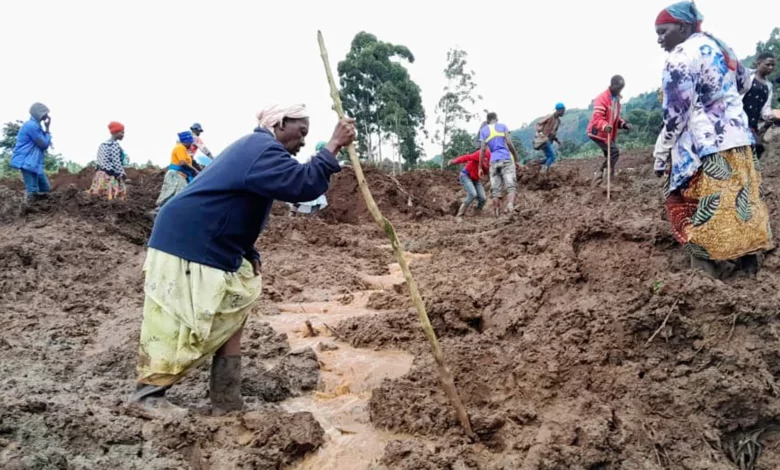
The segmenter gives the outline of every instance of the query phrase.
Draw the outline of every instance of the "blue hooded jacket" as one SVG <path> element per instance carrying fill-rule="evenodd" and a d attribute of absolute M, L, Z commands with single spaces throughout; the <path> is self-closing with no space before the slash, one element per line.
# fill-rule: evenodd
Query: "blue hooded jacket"
<path fill-rule="evenodd" d="M 17 136 L 17 141 L 13 151 L 10 166 L 15 169 L 24 170 L 38 174 L 44 174 L 44 154 L 51 144 L 51 135 L 43 130 L 40 121 L 49 111 L 47 107 L 37 102 L 30 108 L 31 118 L 21 126 Z"/>

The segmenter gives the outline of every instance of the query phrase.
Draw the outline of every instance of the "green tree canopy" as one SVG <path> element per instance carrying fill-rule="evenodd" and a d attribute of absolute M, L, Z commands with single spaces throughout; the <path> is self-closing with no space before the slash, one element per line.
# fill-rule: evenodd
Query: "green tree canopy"
<path fill-rule="evenodd" d="M 476 103 L 476 99 L 482 99 L 478 96 L 474 97 L 474 91 L 477 85 L 474 81 L 474 72 L 468 69 L 467 60 L 467 54 L 464 50 L 456 48 L 447 52 L 447 65 L 444 71 L 447 82 L 443 90 L 443 94 L 436 107 L 438 129 L 435 134 L 434 141 L 441 144 L 443 155 L 447 156 L 450 142 L 455 136 L 455 132 L 460 130 L 455 127 L 464 122 L 468 123 L 476 116 L 470 107 Z M 458 138 L 462 139 L 463 135 L 458 134 Z M 443 168 L 445 162 L 442 160 L 441 164 Z"/>
<path fill-rule="evenodd" d="M 341 86 L 341 95 L 347 114 L 355 118 L 359 127 L 358 142 L 359 151 L 373 160 L 381 161 L 382 141 L 387 134 L 393 134 L 397 137 L 402 156 L 408 165 L 413 165 L 422 155 L 422 149 L 417 142 L 417 133 L 425 123 L 425 112 L 422 102 L 419 86 L 411 80 L 403 62 L 414 63 L 414 56 L 407 47 L 378 40 L 375 35 L 365 32 L 359 32 L 354 38 L 346 58 L 337 65 Z"/>

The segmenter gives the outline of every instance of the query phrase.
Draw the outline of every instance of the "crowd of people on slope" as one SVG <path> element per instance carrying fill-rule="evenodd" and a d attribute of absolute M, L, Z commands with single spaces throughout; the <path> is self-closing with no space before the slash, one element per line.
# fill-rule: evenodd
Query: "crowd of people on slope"
<path fill-rule="evenodd" d="M 214 415 L 241 409 L 241 334 L 250 309 L 261 293 L 261 256 L 254 246 L 266 223 L 275 199 L 295 204 L 312 203 L 328 189 L 330 177 L 342 169 L 334 155 L 355 139 L 355 120 L 343 119 L 338 123 L 330 140 L 305 164 L 293 158 L 303 148 L 309 129 L 309 118 L 304 105 L 268 107 L 257 114 L 256 129 L 230 145 L 201 172 L 187 151 L 196 141 L 194 131 L 180 133 L 167 174 L 182 180 L 168 183 L 178 192 L 163 203 L 155 220 L 144 265 L 145 295 L 139 348 L 137 386 L 130 403 L 139 411 L 154 417 L 188 412 L 166 401 L 167 390 L 212 356 L 209 392 Z M 762 90 L 774 61 L 764 57 L 759 70 L 751 74 L 721 40 L 701 31 L 702 16 L 692 2 L 679 2 L 660 12 L 655 23 L 659 44 L 670 53 L 663 74 L 664 127 L 654 149 L 656 175 L 666 178 L 666 206 L 675 237 L 690 252 L 692 265 L 716 277 L 723 261 L 735 261 L 737 267 L 753 273 L 758 268 L 756 255 L 773 247 L 768 210 L 761 196 L 755 133 L 761 131 L 750 122 L 754 105 L 761 104 Z M 468 196 L 458 214 L 462 215 L 475 198 L 480 209 L 487 201 L 480 180 L 488 172 L 495 215 L 513 212 L 517 187 L 517 154 L 506 127 L 493 112 L 479 131 L 480 150 L 455 160 L 466 165 L 460 177 Z M 48 183 L 42 169 L 42 155 L 51 144 L 49 109 L 38 103 L 31 108 L 31 120 L 22 127 L 13 160 L 22 173 L 30 195 L 48 192 Z M 616 75 L 607 91 L 598 96 L 587 135 L 602 148 L 605 160 L 618 164 L 619 150 L 614 144 L 618 129 L 631 129 L 620 116 L 620 94 L 626 82 Z M 111 139 L 99 149 L 105 160 L 127 158 L 118 146 L 125 133 L 121 123 L 110 124 Z M 93 186 L 118 188 L 117 168 L 103 162 Z M 545 122 L 538 130 L 553 144 L 559 123 Z M 561 104 L 550 119 L 560 120 L 566 110 Z M 759 117 L 770 121 L 774 117 L 760 110 Z M 101 193 L 116 195 L 122 189 L 112 189 Z M 546 148 L 545 162 L 555 162 Z M 759 97 L 746 98 L 748 91 Z"/>
<path fill-rule="evenodd" d="M 665 191 L 666 207 L 676 238 L 690 254 L 692 265 L 717 278 L 735 269 L 752 274 L 758 270 L 758 254 L 773 246 L 768 210 L 762 198 L 759 159 L 764 151 L 763 139 L 767 130 L 776 120 L 776 113 L 772 108 L 772 86 L 766 78 L 774 72 L 775 58 L 770 52 L 760 53 L 755 60 L 755 70 L 746 69 L 731 49 L 719 39 L 701 30 L 703 17 L 693 2 L 684 1 L 673 4 L 658 15 L 655 24 L 658 42 L 669 54 L 664 71 L 662 85 L 664 123 L 653 152 L 657 177 L 666 177 Z M 497 122 L 497 114 L 490 112 L 478 133 L 479 151 L 450 160 L 449 165 L 466 164 L 458 177 L 467 194 L 456 215 L 460 222 L 474 199 L 478 201 L 476 210 L 481 211 L 487 201 L 482 181 L 483 173 L 489 172 L 494 215 L 501 216 L 502 196 L 506 192 L 505 214 L 513 212 L 517 185 L 516 174 L 521 168 L 506 125 Z M 633 126 L 621 117 L 621 94 L 626 84 L 623 76 L 614 75 L 607 90 L 595 98 L 586 136 L 602 150 L 604 161 L 592 177 L 595 184 L 602 182 L 608 167 L 614 175 L 619 162 L 620 149 L 616 139 L 620 130 L 631 131 Z M 556 135 L 567 108 L 558 102 L 554 112 L 537 122 L 533 148 L 543 153 L 540 172 L 547 172 L 557 159 L 553 143 L 560 143 Z"/>
<path fill-rule="evenodd" d="M 44 158 L 48 149 L 52 148 L 49 108 L 39 102 L 30 107 L 30 119 L 21 126 L 11 160 L 11 167 L 21 171 L 26 190 L 28 202 L 33 202 L 48 196 L 51 189 L 49 181 L 44 169 Z M 185 189 L 216 157 L 206 146 L 201 136 L 204 130 L 200 123 L 194 123 L 189 130 L 178 133 L 177 140 L 174 146 L 156 205 L 151 214 L 155 216 L 162 206 Z M 125 169 L 130 162 L 120 143 L 125 137 L 125 126 L 113 120 L 108 126 L 110 138 L 99 145 L 95 162 L 95 174 L 88 194 L 112 200 L 125 200 L 127 196 L 127 177 Z M 322 194 L 313 200 L 300 203 L 287 203 L 290 209 L 290 216 L 297 214 L 312 214 L 328 206 L 326 196 Z M 314 150 L 319 152 L 327 143 L 319 142 Z M 301 158 L 296 157 L 298 162 L 306 163 L 313 157 Z"/>
<path fill-rule="evenodd" d="M 205 147 L 201 138 L 203 127 L 197 123 L 178 135 L 157 203 L 156 216 L 143 269 L 145 276 L 145 296 L 139 348 L 137 386 L 130 405 L 141 413 L 152 417 L 187 412 L 166 401 L 165 392 L 194 368 L 213 356 L 210 381 L 212 412 L 218 415 L 242 408 L 241 384 L 241 333 L 251 307 L 261 293 L 261 258 L 254 246 L 276 200 L 288 202 L 292 213 L 312 213 L 328 205 L 325 197 L 331 175 L 342 170 L 335 156 L 355 139 L 355 120 L 341 119 L 328 142 L 318 142 L 314 157 L 297 158 L 308 134 L 309 117 L 304 105 L 286 106 L 275 105 L 258 112 L 255 131 L 236 141 L 216 157 Z M 10 164 L 21 171 L 29 202 L 48 197 L 50 186 L 43 167 L 45 152 L 52 147 L 49 108 L 37 102 L 30 109 L 31 118 L 21 126 Z M 127 155 L 120 144 L 125 135 L 125 126 L 118 122 L 108 124 L 110 138 L 98 146 L 94 179 L 88 193 L 111 200 L 124 200 L 127 196 L 126 177 Z M 208 160 L 192 158 L 199 149 Z"/>

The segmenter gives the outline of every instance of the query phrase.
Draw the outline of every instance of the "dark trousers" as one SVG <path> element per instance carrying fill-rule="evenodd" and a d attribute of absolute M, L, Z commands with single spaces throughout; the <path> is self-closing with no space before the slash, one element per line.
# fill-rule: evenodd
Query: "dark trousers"
<path fill-rule="evenodd" d="M 45 193 L 49 193 L 51 189 L 49 181 L 45 173 L 38 174 L 24 169 L 21 170 L 23 180 L 25 184 L 28 197 L 33 194 Z"/>
<path fill-rule="evenodd" d="M 765 146 L 762 144 L 757 144 L 753 146 L 753 151 L 757 158 L 760 159 L 765 151 Z"/>
<path fill-rule="evenodd" d="M 620 151 L 615 141 L 610 145 L 611 159 L 611 172 L 614 176 L 616 166 L 618 162 Z M 601 167 L 602 174 L 606 168 L 607 170 L 607 143 L 596 139 L 592 139 L 596 144 L 602 151 L 604 155 L 605 159 Z"/>

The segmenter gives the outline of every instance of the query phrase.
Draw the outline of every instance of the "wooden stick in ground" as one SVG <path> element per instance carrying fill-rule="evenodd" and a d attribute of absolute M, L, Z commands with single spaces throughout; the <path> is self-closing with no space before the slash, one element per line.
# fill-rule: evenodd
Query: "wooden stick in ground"
<path fill-rule="evenodd" d="M 455 409 L 458 418 L 467 436 L 471 438 L 475 437 L 471 427 L 469 417 L 456 389 L 452 373 L 445 362 L 442 350 L 426 312 L 424 304 L 408 265 L 401 244 L 391 223 L 381 213 L 370 191 L 353 144 L 348 147 L 349 155 L 359 186 L 372 217 L 389 238 L 418 314 L 423 331 L 430 344 L 444 390 Z M 340 118 L 344 118 L 344 111 L 339 92 L 333 77 L 325 44 L 322 33 L 318 30 L 318 39 L 321 55 L 325 68 L 334 105 L 334 109 Z"/>
<path fill-rule="evenodd" d="M 610 202 L 611 198 L 611 138 L 611 132 L 609 132 L 607 138 L 607 202 Z"/>

